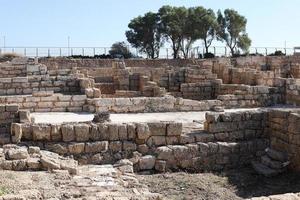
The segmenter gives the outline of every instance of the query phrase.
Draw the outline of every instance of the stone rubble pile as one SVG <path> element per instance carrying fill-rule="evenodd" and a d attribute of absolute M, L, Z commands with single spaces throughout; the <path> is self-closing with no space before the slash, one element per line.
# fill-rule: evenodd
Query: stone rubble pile
<path fill-rule="evenodd" d="M 0 150 L 0 158 L 1 156 L 0 165 L 0 169 L 7 170 L 22 171 L 31 170 L 35 171 L 40 170 L 46 170 L 50 171 L 59 169 L 66 170 L 71 174 L 76 174 L 77 170 L 78 162 L 70 158 L 65 158 L 55 153 L 47 151 L 42 150 L 38 147 L 29 146 L 29 147 L 13 145 L 12 144 L 8 144 L 3 146 Z"/>

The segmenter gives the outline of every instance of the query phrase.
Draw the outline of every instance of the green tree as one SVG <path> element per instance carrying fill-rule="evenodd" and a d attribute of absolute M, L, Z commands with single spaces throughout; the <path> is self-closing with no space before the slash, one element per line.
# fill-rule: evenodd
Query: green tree
<path fill-rule="evenodd" d="M 117 42 L 112 45 L 110 50 L 109 53 L 112 57 L 116 58 L 117 57 L 122 57 L 126 59 L 128 58 L 132 58 L 133 56 L 125 42 Z"/>
<path fill-rule="evenodd" d="M 159 56 L 159 52 L 160 48 L 163 44 L 163 43 L 159 21 L 159 17 L 156 13 L 148 12 L 143 16 L 139 16 L 131 20 L 131 21 L 128 26 L 130 30 L 126 31 L 126 36 L 128 41 L 133 47 L 138 48 L 140 52 L 143 52 L 147 54 L 148 58 L 153 58 L 151 59 L 158 58 Z"/>
<path fill-rule="evenodd" d="M 246 32 L 246 28 L 247 20 L 244 16 L 242 16 L 236 11 L 232 9 L 226 9 L 224 12 L 224 17 L 220 10 L 218 12 L 218 18 L 217 16 L 218 25 L 217 36 L 218 40 L 225 41 L 226 45 L 230 48 L 232 56 L 233 55 L 235 54 L 235 48 L 239 48 L 244 51 L 248 51 L 249 48 L 251 44 L 251 40 L 248 36 Z"/>
<path fill-rule="evenodd" d="M 216 35 L 216 31 L 218 26 L 217 20 L 215 14 L 212 9 L 208 9 L 207 11 L 206 9 L 206 13 L 201 19 L 201 27 L 200 25 L 197 29 L 198 32 L 199 30 L 200 37 L 203 41 L 204 42 L 205 50 L 206 53 L 210 53 L 209 52 L 208 50 L 211 45 L 213 40 L 214 40 Z"/>
<path fill-rule="evenodd" d="M 214 12 L 210 9 L 208 10 L 203 7 L 199 6 L 200 7 L 193 7 L 188 9 L 188 15 L 186 19 L 186 21 L 183 32 L 184 34 L 184 39 L 181 46 L 181 49 L 183 53 L 185 58 L 187 58 L 189 52 L 192 47 L 192 45 L 196 40 L 200 39 L 204 40 L 205 50 L 206 48 L 206 53 L 208 53 L 208 49 L 212 42 L 215 37 L 215 32 L 217 25 L 216 18 Z"/>
<path fill-rule="evenodd" d="M 160 23 L 161 24 L 162 32 L 166 37 L 167 38 L 171 40 L 173 53 L 173 58 L 175 59 L 179 57 L 179 51 L 181 47 L 183 39 L 184 39 L 184 29 L 187 17 L 188 12 L 186 8 L 184 7 L 178 7 L 164 6 L 159 9 Z"/>

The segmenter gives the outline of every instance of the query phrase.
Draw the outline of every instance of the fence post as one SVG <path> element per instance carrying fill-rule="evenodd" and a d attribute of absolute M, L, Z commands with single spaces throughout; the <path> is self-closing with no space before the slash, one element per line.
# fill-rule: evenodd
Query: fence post
<path fill-rule="evenodd" d="M 216 57 L 216 47 L 214 47 L 214 54 Z"/>
<path fill-rule="evenodd" d="M 95 48 L 93 48 L 93 55 L 95 58 Z"/>
<path fill-rule="evenodd" d="M 48 57 L 50 57 L 50 49 L 48 47 Z"/>
<path fill-rule="evenodd" d="M 225 47 L 225 57 L 227 57 L 227 47 L 225 45 L 224 49 Z"/>
<path fill-rule="evenodd" d="M 61 48 L 59 49 L 60 53 L 61 54 L 59 54 L 61 58 L 62 54 Z"/>
<path fill-rule="evenodd" d="M 38 57 L 38 48 L 36 48 L 36 57 Z"/>
<path fill-rule="evenodd" d="M 267 48 L 266 47 L 265 49 L 266 57 L 268 54 Z"/>
<path fill-rule="evenodd" d="M 167 60 L 169 58 L 168 55 L 168 47 L 166 50 L 167 56 Z"/>
<path fill-rule="evenodd" d="M 104 49 L 104 55 L 105 53 L 105 56 L 107 51 L 105 47 Z"/>
<path fill-rule="evenodd" d="M 257 55 L 258 53 L 257 48 L 255 48 L 255 51 Z"/>
<path fill-rule="evenodd" d="M 84 48 L 82 48 L 82 56 L 84 56 Z"/>
<path fill-rule="evenodd" d="M 13 47 L 12 50 L 13 54 L 15 51 Z"/>
<path fill-rule="evenodd" d="M 26 52 L 26 48 L 24 48 L 24 55 L 25 57 L 27 53 Z"/>
<path fill-rule="evenodd" d="M 286 48 L 284 48 L 285 56 L 287 53 L 287 52 Z"/>
<path fill-rule="evenodd" d="M 71 48 L 71 56 L 73 56 L 73 48 Z"/>

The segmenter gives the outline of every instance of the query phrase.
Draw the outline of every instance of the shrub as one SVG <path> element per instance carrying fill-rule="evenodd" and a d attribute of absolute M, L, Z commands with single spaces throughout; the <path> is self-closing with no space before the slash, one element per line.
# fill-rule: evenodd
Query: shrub
<path fill-rule="evenodd" d="M 274 53 L 267 55 L 270 56 L 285 56 L 286 54 L 279 50 L 277 51 L 275 51 Z"/>
<path fill-rule="evenodd" d="M 204 58 L 215 58 L 215 55 L 213 53 L 209 52 L 210 53 L 205 53 L 204 56 Z"/>
<path fill-rule="evenodd" d="M 6 53 L 0 54 L 0 62 L 3 62 L 10 61 L 14 58 L 18 57 L 22 57 L 20 55 L 15 53 L 10 52 Z"/>

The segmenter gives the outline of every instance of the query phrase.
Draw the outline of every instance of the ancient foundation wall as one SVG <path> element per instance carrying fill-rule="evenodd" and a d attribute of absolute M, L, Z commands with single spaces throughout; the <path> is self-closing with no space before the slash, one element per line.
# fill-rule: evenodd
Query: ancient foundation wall
<path fill-rule="evenodd" d="M 269 117 L 267 122 L 268 124 L 268 131 L 270 135 L 271 147 L 276 150 L 288 153 L 289 159 L 291 163 L 289 166 L 293 169 L 299 171 L 300 169 L 300 156 L 299 158 L 300 152 L 300 114 L 295 112 L 289 111 L 285 111 L 275 110 L 270 112 L 269 113 Z"/>
<path fill-rule="evenodd" d="M 222 101 L 225 107 L 228 108 L 241 107 L 239 108 L 246 107 L 259 107 L 270 106 L 284 103 L 285 100 L 284 89 L 283 87 L 276 87 L 258 86 L 254 86 L 234 84 L 221 84 L 219 90 L 217 90 L 217 99 Z"/>
<path fill-rule="evenodd" d="M 35 96 L 28 95 L 10 96 L 1 96 L 0 99 L 0 104 L 18 104 L 20 109 L 24 109 L 28 110 L 32 112 L 63 112 L 67 111 L 72 112 L 80 112 L 85 111 L 86 99 L 87 99 L 86 95 L 71 95 L 53 94 L 49 94 L 51 95 Z"/>
<path fill-rule="evenodd" d="M 111 98 L 89 99 L 87 100 L 89 107 L 89 112 L 101 112 L 106 111 L 120 113 L 124 113 L 129 112 L 133 113 L 138 112 L 161 112 L 184 111 L 205 111 L 209 110 L 213 107 L 218 105 L 222 105 L 221 101 L 215 100 L 210 100 L 198 101 L 179 98 L 175 98 L 171 96 L 166 96 L 164 97 L 147 97 L 125 98 Z"/>

